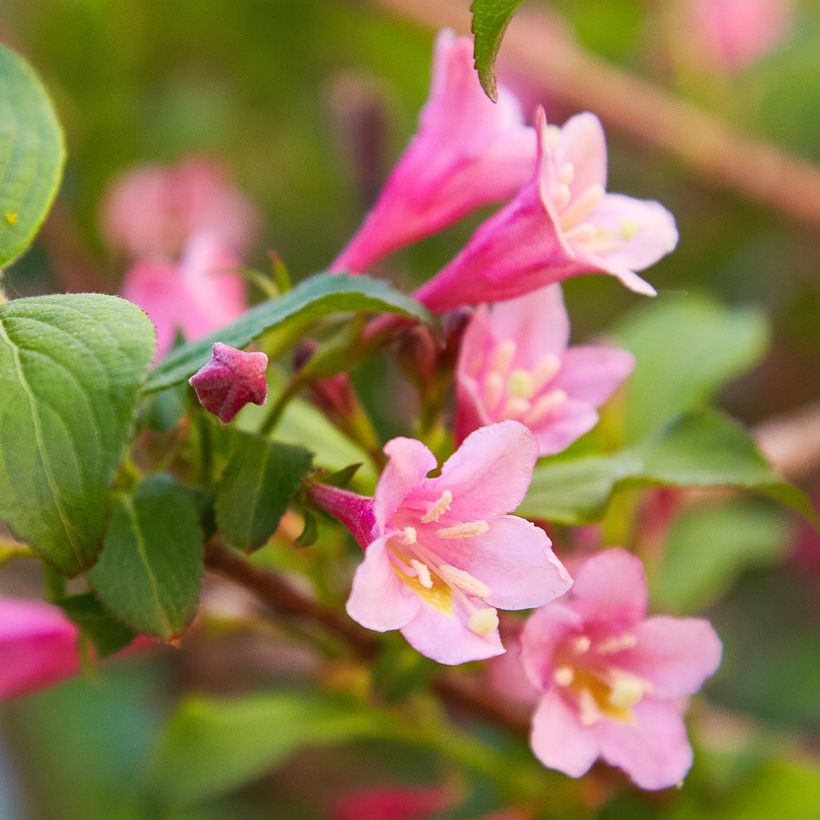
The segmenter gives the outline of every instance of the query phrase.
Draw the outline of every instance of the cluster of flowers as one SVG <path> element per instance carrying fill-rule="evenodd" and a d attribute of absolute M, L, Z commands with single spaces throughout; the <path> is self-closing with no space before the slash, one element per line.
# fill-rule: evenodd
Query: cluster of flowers
<path fill-rule="evenodd" d="M 437 40 L 431 97 L 421 113 L 419 130 L 398 162 L 372 212 L 330 270 L 364 273 L 393 251 L 440 230 L 484 205 L 507 202 L 478 228 L 463 250 L 414 294 L 434 313 L 477 304 L 462 341 L 456 373 L 456 452 L 441 466 L 421 441 L 396 437 L 384 447 L 389 460 L 372 499 L 324 485 L 312 485 L 313 501 L 347 525 L 365 551 L 346 607 L 351 618 L 376 631 L 399 630 L 415 649 L 439 663 L 456 664 L 503 655 L 498 610 L 536 609 L 511 648 L 521 658 L 521 683 L 536 704 L 532 726 L 532 750 L 546 765 L 580 777 L 599 756 L 624 770 L 641 788 L 660 789 L 679 783 L 692 763 L 683 718 L 684 702 L 719 665 L 722 645 L 706 620 L 647 617 L 647 590 L 641 562 L 621 549 L 603 551 L 578 568 L 574 583 L 543 529 L 512 513 L 524 499 L 538 457 L 559 452 L 597 424 L 597 409 L 633 370 L 631 354 L 605 346 L 569 346 L 569 323 L 558 282 L 580 274 L 608 273 L 636 292 L 653 295 L 654 289 L 637 274 L 676 247 L 674 218 L 660 204 L 606 192 L 606 147 L 599 119 L 588 113 L 573 117 L 561 128 L 549 125 L 540 109 L 534 127 L 526 125 L 516 100 L 502 89 L 497 106 L 482 94 L 472 67 L 472 42 L 444 31 Z M 246 307 L 242 278 L 225 270 L 236 266 L 254 220 L 246 205 L 207 164 L 190 163 L 175 169 L 152 169 L 135 176 L 110 199 L 106 214 L 107 233 L 135 260 L 124 280 L 123 294 L 142 306 L 159 326 L 161 356 L 180 327 L 189 339 L 204 335 L 239 315 Z M 264 402 L 265 356 L 216 345 L 213 359 L 191 380 L 204 405 L 228 422 L 247 401 Z M 66 639 L 44 622 L 43 627 L 61 647 Z M 66 653 L 65 673 L 76 671 L 76 659 Z M 151 197 L 165 204 L 153 213 L 144 204 Z M 32 669 L 31 681 L 54 677 Z M 144 222 L 130 216 L 148 210 Z"/>

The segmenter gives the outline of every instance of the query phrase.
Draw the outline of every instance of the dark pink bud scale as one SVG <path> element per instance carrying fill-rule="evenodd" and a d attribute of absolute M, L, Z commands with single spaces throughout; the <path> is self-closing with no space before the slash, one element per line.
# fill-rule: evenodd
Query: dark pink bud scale
<path fill-rule="evenodd" d="M 267 384 L 265 375 L 268 359 L 264 352 L 246 352 L 217 341 L 213 347 L 212 358 L 188 381 L 196 392 L 200 404 L 207 410 L 215 415 L 224 423 L 229 423 L 246 404 L 251 403 L 263 405 L 267 397 Z"/>

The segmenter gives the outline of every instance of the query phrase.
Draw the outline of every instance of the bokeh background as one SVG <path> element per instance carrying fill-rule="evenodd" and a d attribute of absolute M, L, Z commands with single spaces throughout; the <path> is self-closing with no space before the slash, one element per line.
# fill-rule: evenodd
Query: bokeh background
<path fill-rule="evenodd" d="M 427 91 L 434 28 L 378 3 L 331 0 L 4 0 L 0 13 L 0 37 L 31 60 L 55 100 L 66 134 L 70 158 L 58 203 L 35 247 L 7 273 L 13 295 L 81 289 L 116 292 L 124 267 L 99 232 L 100 199 L 118 175 L 136 165 L 202 154 L 218 159 L 261 214 L 260 237 L 247 263 L 263 269 L 268 248 L 277 250 L 296 279 L 322 269 L 349 237 L 411 132 Z M 820 540 L 785 510 L 755 499 L 696 507 L 674 524 L 664 547 L 677 563 L 655 595 L 668 611 L 708 614 L 725 641 L 725 661 L 698 714 L 697 763 L 681 799 L 656 802 L 628 795 L 600 808 L 599 817 L 820 817 Z M 680 158 L 687 152 L 687 132 L 673 136 L 678 149 L 663 150 L 640 139 L 640 121 L 628 129 L 604 119 L 610 146 L 610 190 L 661 200 L 678 217 L 680 248 L 649 272 L 663 299 L 705 293 L 723 306 L 751 308 L 765 316 L 769 331 L 753 367 L 722 390 L 719 403 L 750 426 L 791 414 L 820 398 L 820 223 L 750 197 Z M 181 649 L 129 660 L 0 708 L 0 819 L 99 820 L 140 817 L 136 793 L 158 727 L 180 691 L 190 688 L 230 693 L 279 680 L 298 687 L 299 671 L 312 665 L 297 652 L 253 633 L 193 639 Z M 708 51 L 691 16 L 695 0 L 532 0 L 525 6 L 574 47 L 666 91 L 671 100 L 692 102 L 739 137 L 759 139 L 791 161 L 820 162 L 820 3 L 802 0 L 765 24 L 772 41 L 740 66 Z M 305 749 L 269 775 L 235 793 L 173 815 L 192 818 L 328 817 L 335 799 L 352 788 L 389 782 L 439 783 L 448 761 L 395 746 L 361 743 L 334 750 Z M 603 332 L 637 306 L 638 298 L 608 280 L 595 278 L 568 282 L 566 292 L 576 340 Z M 405 286 L 428 277 L 460 247 L 481 215 L 392 258 L 381 271 Z M 382 361 L 354 374 L 384 437 L 408 430 L 402 387 L 392 388 Z M 530 110 L 540 101 L 557 123 L 576 111 L 584 92 L 557 93 L 501 50 L 500 76 L 517 90 Z M 466 806 L 440 816 L 477 817 L 494 806 L 490 787 L 477 778 Z M 807 464 L 795 476 L 807 490 L 818 487 L 818 465 Z M 3 583 L 36 593 L 37 579 L 24 574 Z M 669 348 L 690 343 L 685 333 L 668 338 Z M 806 196 L 820 197 L 820 187 L 806 178 Z M 467 3 L 441 3 L 460 10 L 467 25 Z"/>

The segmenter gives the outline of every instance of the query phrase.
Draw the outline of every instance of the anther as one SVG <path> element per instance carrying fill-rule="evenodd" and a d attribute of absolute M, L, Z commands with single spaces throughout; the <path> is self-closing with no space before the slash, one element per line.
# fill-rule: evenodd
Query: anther
<path fill-rule="evenodd" d="M 540 360 L 532 372 L 535 393 L 543 387 L 554 377 L 560 368 L 561 364 L 560 360 L 555 354 L 549 354 Z"/>
<path fill-rule="evenodd" d="M 575 677 L 574 670 L 569 666 L 561 666 L 556 668 L 553 674 L 553 679 L 556 685 L 563 687 L 567 687 L 571 685 Z"/>
<path fill-rule="evenodd" d="M 410 558 L 410 564 L 416 571 L 418 580 L 422 587 L 426 589 L 431 589 L 433 586 L 433 582 L 429 568 L 427 565 L 415 558 Z"/>
<path fill-rule="evenodd" d="M 607 639 L 596 646 L 596 652 L 603 655 L 612 654 L 634 648 L 637 644 L 637 639 L 635 635 L 630 633 L 624 633 L 624 634 Z"/>
<path fill-rule="evenodd" d="M 402 539 L 404 543 L 409 544 L 413 544 L 417 543 L 417 533 L 415 528 L 411 526 L 406 526 L 403 531 L 403 535 Z"/>
<path fill-rule="evenodd" d="M 505 374 L 509 368 L 515 355 L 517 346 L 515 340 L 505 340 L 495 346 L 490 356 L 489 369 L 502 375 Z"/>
<path fill-rule="evenodd" d="M 507 379 L 507 392 L 510 396 L 518 398 L 528 399 L 532 397 L 535 391 L 535 386 L 533 377 L 531 373 L 522 369 L 515 369 L 509 375 Z"/>
<path fill-rule="evenodd" d="M 591 645 L 591 641 L 589 637 L 584 635 L 577 638 L 574 642 L 573 648 L 576 654 L 584 654 L 590 649 Z"/>
<path fill-rule="evenodd" d="M 437 530 L 436 535 L 441 538 L 448 539 L 457 539 L 474 537 L 486 533 L 489 529 L 489 525 L 487 521 L 483 520 L 478 520 L 463 523 Z"/>
<path fill-rule="evenodd" d="M 558 179 L 559 183 L 568 186 L 572 184 L 575 173 L 575 169 L 573 163 L 566 163 L 559 169 Z"/>
<path fill-rule="evenodd" d="M 449 510 L 452 503 L 453 497 L 450 490 L 445 489 L 440 496 L 430 507 L 421 519 L 422 523 L 437 522 L 443 514 Z"/>
<path fill-rule="evenodd" d="M 553 410 L 560 406 L 567 400 L 567 393 L 561 389 L 555 389 L 540 397 L 534 404 L 532 408 L 522 420 L 524 424 L 530 427 L 534 427 L 541 423 Z"/>
<path fill-rule="evenodd" d="M 605 196 L 605 189 L 599 184 L 592 184 L 561 214 L 560 223 L 562 230 L 568 230 L 578 224 L 590 213 L 598 206 Z"/>
<path fill-rule="evenodd" d="M 464 592 L 480 598 L 487 598 L 491 593 L 491 588 L 467 572 L 449 564 L 443 564 L 436 570 L 444 581 L 460 589 Z"/>
<path fill-rule="evenodd" d="M 491 371 L 484 380 L 483 391 L 483 399 L 485 407 L 492 410 L 498 403 L 504 391 L 504 384 L 502 376 L 495 371 Z"/>
<path fill-rule="evenodd" d="M 470 629 L 475 633 L 482 636 L 489 635 L 497 629 L 499 625 L 499 621 L 496 609 L 490 607 L 476 611 L 470 616 L 468 624 Z"/>
<path fill-rule="evenodd" d="M 554 200 L 556 208 L 561 211 L 569 205 L 571 198 L 571 192 L 569 187 L 564 184 L 559 184 L 558 188 L 557 188 Z"/>

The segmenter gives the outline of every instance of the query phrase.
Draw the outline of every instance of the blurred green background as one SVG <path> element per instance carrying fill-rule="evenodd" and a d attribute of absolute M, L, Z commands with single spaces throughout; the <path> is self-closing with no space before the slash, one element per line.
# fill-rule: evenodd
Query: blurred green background
<path fill-rule="evenodd" d="M 375 188 L 411 133 L 427 91 L 433 33 L 361 2 L 323 0 L 3 0 L 0 36 L 32 61 L 55 101 L 66 132 L 70 158 L 56 212 L 40 243 L 8 272 L 9 291 L 18 295 L 63 289 L 59 266 L 70 257 L 91 287 L 116 291 L 122 270 L 98 233 L 100 198 L 116 175 L 141 162 L 171 162 L 191 153 L 210 153 L 223 162 L 262 215 L 261 239 L 248 263 L 263 269 L 267 247 L 279 252 L 296 278 L 322 269 L 355 229 Z M 707 692 L 710 705 L 696 712 L 697 764 L 680 799 L 624 796 L 602 808 L 601 817 L 814 818 L 820 810 L 820 543 L 785 512 L 762 502 L 748 500 L 717 509 L 708 506 L 676 521 L 667 544 L 667 559 L 681 562 L 654 590 L 666 611 L 709 614 L 725 642 L 725 665 Z M 770 345 L 756 366 L 721 392 L 720 404 L 750 425 L 816 400 L 820 391 L 820 261 L 817 226 L 809 226 L 696 179 L 673 158 L 638 147 L 610 127 L 610 190 L 659 199 L 677 216 L 681 246 L 648 274 L 662 296 L 705 292 L 726 306 L 756 306 L 770 323 Z M 101 674 L 1 707 L 0 819 L 109 820 L 140 817 L 136 798 L 157 727 L 185 687 L 248 688 L 251 677 L 227 685 L 229 660 L 209 669 L 218 648 L 193 647 L 104 668 Z M 672 3 L 632 0 L 566 0 L 542 5 L 560 13 L 583 47 L 700 105 L 744 133 L 768 140 L 783 150 L 820 163 L 820 2 L 798 2 L 792 27 L 773 51 L 734 78 L 676 62 L 676 32 L 668 17 Z M 234 794 L 173 815 L 182 818 L 325 817 L 333 795 L 355 786 L 385 782 L 436 782 L 448 764 L 421 750 L 367 741 L 337 750 L 304 750 L 279 770 Z M 576 340 L 602 332 L 638 301 L 614 282 L 592 277 L 565 286 Z M 477 217 L 394 257 L 383 271 L 405 285 L 428 277 L 460 247 Z M 356 376 L 385 436 L 406 429 L 401 409 L 386 400 L 376 365 Z M 466 805 L 448 817 L 478 817 L 496 804 L 489 785 L 478 778 Z M 286 658 L 259 677 L 299 688 L 298 664 Z M 365 164 L 356 160 L 363 127 L 369 136 Z M 553 121 L 573 113 L 545 102 Z"/>

